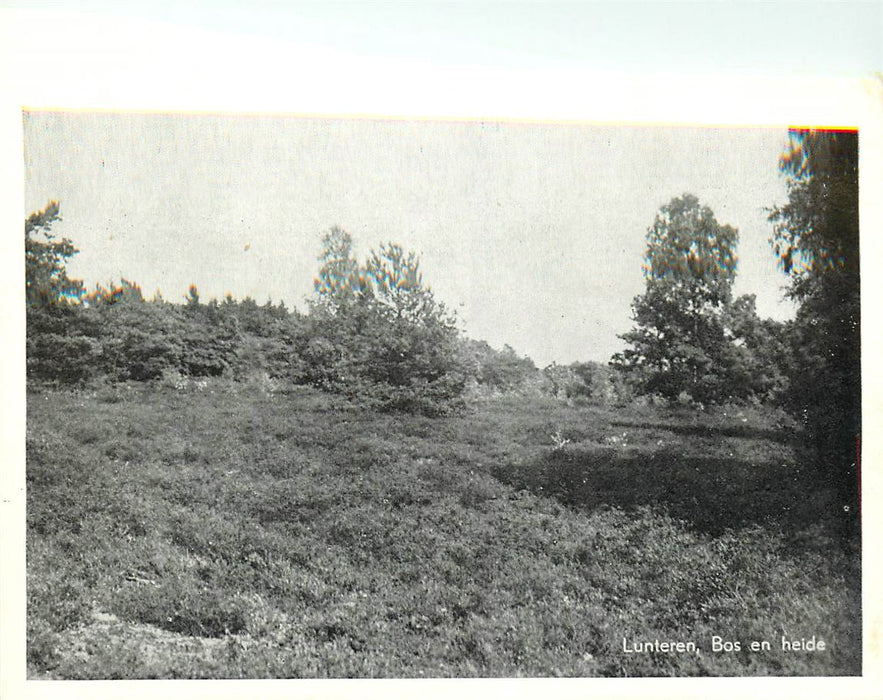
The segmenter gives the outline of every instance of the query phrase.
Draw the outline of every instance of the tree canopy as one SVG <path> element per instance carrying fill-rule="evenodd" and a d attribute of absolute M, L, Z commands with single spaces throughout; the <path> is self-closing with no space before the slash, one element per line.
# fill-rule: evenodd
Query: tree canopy
<path fill-rule="evenodd" d="M 848 503 L 857 499 L 857 443 L 861 428 L 860 273 L 858 187 L 858 132 L 797 129 L 791 131 L 788 145 L 781 158 L 779 166 L 788 179 L 788 202 L 773 209 L 770 218 L 775 226 L 771 242 L 784 272 L 790 276 L 789 296 L 800 303 L 790 336 L 791 378 L 787 406 L 804 421 L 812 443 L 821 455 L 817 461 L 828 467 L 826 477 L 838 482 Z"/>
<path fill-rule="evenodd" d="M 783 326 L 775 322 L 758 318 L 753 295 L 733 298 L 732 291 L 737 269 L 738 231 L 733 227 L 719 223 L 710 208 L 701 204 L 694 195 L 685 194 L 673 199 L 661 208 L 647 234 L 647 246 L 643 269 L 647 290 L 632 303 L 634 328 L 620 337 L 628 343 L 628 348 L 613 357 L 611 364 L 623 372 L 631 385 L 640 394 L 657 395 L 669 400 L 686 398 L 703 404 L 746 399 L 766 400 L 777 397 L 784 387 L 784 378 L 781 368 Z"/>
<path fill-rule="evenodd" d="M 367 288 L 363 270 L 354 255 L 352 237 L 340 227 L 334 225 L 322 238 L 322 252 L 319 258 L 320 266 L 318 275 L 314 280 L 315 299 L 313 303 L 316 310 L 333 315 L 355 301 Z"/>
<path fill-rule="evenodd" d="M 813 297 L 832 293 L 852 295 L 858 293 L 859 254 L 858 183 L 858 134 L 853 131 L 825 131 L 797 129 L 789 132 L 789 143 L 780 160 L 780 169 L 788 178 L 788 201 L 784 206 L 774 208 L 770 217 L 775 226 L 772 244 L 784 271 L 790 278 L 789 296 L 803 303 Z"/>
<path fill-rule="evenodd" d="M 614 357 L 613 364 L 624 371 L 640 392 L 673 399 L 685 392 L 692 399 L 703 402 L 715 401 L 725 393 L 724 347 L 727 341 L 723 320 L 723 310 L 731 299 L 736 267 L 737 230 L 716 220 L 712 211 L 690 193 L 673 199 L 661 208 L 647 234 L 647 246 L 643 270 L 646 283 L 646 292 L 634 300 L 632 307 L 636 328 L 621 336 L 630 346 Z"/>
<path fill-rule="evenodd" d="M 64 238 L 58 239 L 51 231 L 52 225 L 60 219 L 60 207 L 58 201 L 50 201 L 44 209 L 33 213 L 25 219 L 26 301 L 31 306 L 46 306 L 60 304 L 78 300 L 83 293 L 82 281 L 69 278 L 66 269 L 66 262 L 78 252 L 69 239 Z"/>

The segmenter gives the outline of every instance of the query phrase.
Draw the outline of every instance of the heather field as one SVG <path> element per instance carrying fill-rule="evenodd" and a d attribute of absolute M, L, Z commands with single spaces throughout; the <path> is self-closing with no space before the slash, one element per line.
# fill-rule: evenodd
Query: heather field
<path fill-rule="evenodd" d="M 442 417 L 368 411 L 325 392 L 212 379 L 130 384 L 78 391 L 32 388 L 28 396 L 27 471 L 28 676 L 33 679 L 600 676 L 856 675 L 861 673 L 860 543 L 843 535 L 841 505 L 802 465 L 800 434 L 787 418 L 767 410 L 581 406 L 547 397 L 509 396 L 474 399 L 465 409 Z M 815 649 L 782 649 L 786 641 L 814 640 Z"/>

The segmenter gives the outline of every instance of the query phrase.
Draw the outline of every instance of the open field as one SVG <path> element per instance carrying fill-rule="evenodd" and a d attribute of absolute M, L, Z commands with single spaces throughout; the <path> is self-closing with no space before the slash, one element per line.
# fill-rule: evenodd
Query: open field
<path fill-rule="evenodd" d="M 861 672 L 860 566 L 857 543 L 841 541 L 835 497 L 809 481 L 795 451 L 795 437 L 786 422 L 759 410 L 700 414 L 675 409 L 574 407 L 551 399 L 509 397 L 484 401 L 456 416 L 433 418 L 367 412 L 308 389 L 278 394 L 211 380 L 178 388 L 123 385 L 90 392 L 32 391 L 28 398 L 28 665 L 31 678 L 781 675 L 853 675 Z M 647 641 L 696 643 L 696 653 L 626 653 L 625 645 Z M 824 651 L 781 651 L 781 636 L 823 639 Z M 741 643 L 740 651 L 712 651 L 714 636 Z M 769 640 L 770 650 L 750 651 L 750 640 Z"/>

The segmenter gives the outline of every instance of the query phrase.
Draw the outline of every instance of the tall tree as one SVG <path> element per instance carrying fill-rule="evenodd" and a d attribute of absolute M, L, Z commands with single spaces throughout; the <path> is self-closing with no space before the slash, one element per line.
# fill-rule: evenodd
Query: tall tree
<path fill-rule="evenodd" d="M 78 252 L 69 239 L 64 238 L 58 239 L 51 231 L 52 225 L 61 219 L 58 201 L 50 201 L 44 209 L 28 216 L 25 221 L 26 300 L 29 306 L 45 307 L 77 300 L 83 295 L 83 281 L 70 279 L 67 274 L 66 262 Z"/>
<path fill-rule="evenodd" d="M 770 219 L 776 224 L 771 242 L 790 281 L 788 295 L 800 304 L 793 326 L 791 349 L 794 359 L 788 402 L 792 411 L 803 419 L 810 439 L 818 451 L 818 463 L 827 467 L 826 477 L 836 480 L 848 505 L 857 501 L 857 443 L 861 428 L 860 291 L 858 183 L 858 132 L 796 129 L 789 132 L 789 142 L 780 159 L 780 168 L 788 179 L 788 202 L 773 209 Z"/>
<path fill-rule="evenodd" d="M 342 308 L 352 304 L 368 290 L 363 269 L 354 255 L 352 238 L 349 233 L 335 225 L 322 238 L 322 252 L 319 258 L 320 266 L 318 276 L 314 280 L 315 297 L 314 304 L 317 310 L 333 315 L 339 312 Z"/>
<path fill-rule="evenodd" d="M 694 195 L 684 193 L 661 208 L 648 232 L 644 269 L 646 292 L 635 299 L 632 306 L 636 328 L 620 337 L 631 346 L 613 358 L 613 365 L 624 371 L 640 392 L 674 398 L 685 392 L 694 400 L 711 403 L 728 397 L 734 387 L 728 386 L 726 354 L 728 338 L 724 323 L 724 312 L 732 299 L 732 286 L 736 273 L 738 233 L 735 228 L 718 223 L 711 209 L 702 205 Z"/>

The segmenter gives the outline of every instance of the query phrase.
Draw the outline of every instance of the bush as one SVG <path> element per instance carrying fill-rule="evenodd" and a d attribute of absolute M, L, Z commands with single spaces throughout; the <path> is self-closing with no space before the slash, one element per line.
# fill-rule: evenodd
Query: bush
<path fill-rule="evenodd" d="M 179 373 L 196 377 L 218 376 L 228 371 L 236 362 L 240 336 L 236 322 L 206 308 L 207 312 L 158 302 L 137 301 L 102 303 L 93 307 L 65 307 L 29 308 L 27 358 L 29 380 L 65 384 L 81 384 L 102 377 L 115 381 L 141 381 L 156 380 L 168 373 Z"/>
<path fill-rule="evenodd" d="M 164 372 L 180 368 L 181 356 L 180 341 L 176 334 L 171 314 L 158 307 L 146 304 L 135 307 L 117 306 L 92 312 L 100 313 L 102 322 L 102 342 L 105 348 L 106 362 L 105 370 L 109 377 L 115 380 L 129 380 L 143 381 L 160 378 Z"/>
<path fill-rule="evenodd" d="M 478 387 L 495 392 L 505 392 L 521 391 L 536 387 L 541 380 L 538 370 L 530 358 L 518 356 L 513 348 L 507 345 L 500 351 L 493 348 L 487 342 L 464 339 L 460 351 L 465 369 Z"/>
<path fill-rule="evenodd" d="M 626 382 L 618 371 L 593 362 L 576 362 L 569 365 L 552 364 L 542 371 L 548 382 L 548 392 L 557 397 L 582 403 L 601 405 L 621 404 L 632 400 L 632 394 Z"/>
<path fill-rule="evenodd" d="M 78 308 L 67 306 L 28 307 L 26 348 L 27 354 L 27 376 L 29 381 L 46 382 L 68 385 L 82 384 L 101 374 L 104 358 L 104 349 L 98 336 L 99 331 L 91 319 L 84 316 Z"/>
<path fill-rule="evenodd" d="M 292 355 L 302 361 L 301 374 L 303 381 L 323 390 L 344 395 L 363 406 L 379 410 L 404 411 L 433 415 L 446 413 L 458 405 L 466 383 L 466 374 L 459 365 L 452 338 L 434 330 L 422 329 L 406 322 L 380 318 L 367 324 L 364 314 L 357 325 L 352 319 L 324 318 L 313 319 Z"/>

